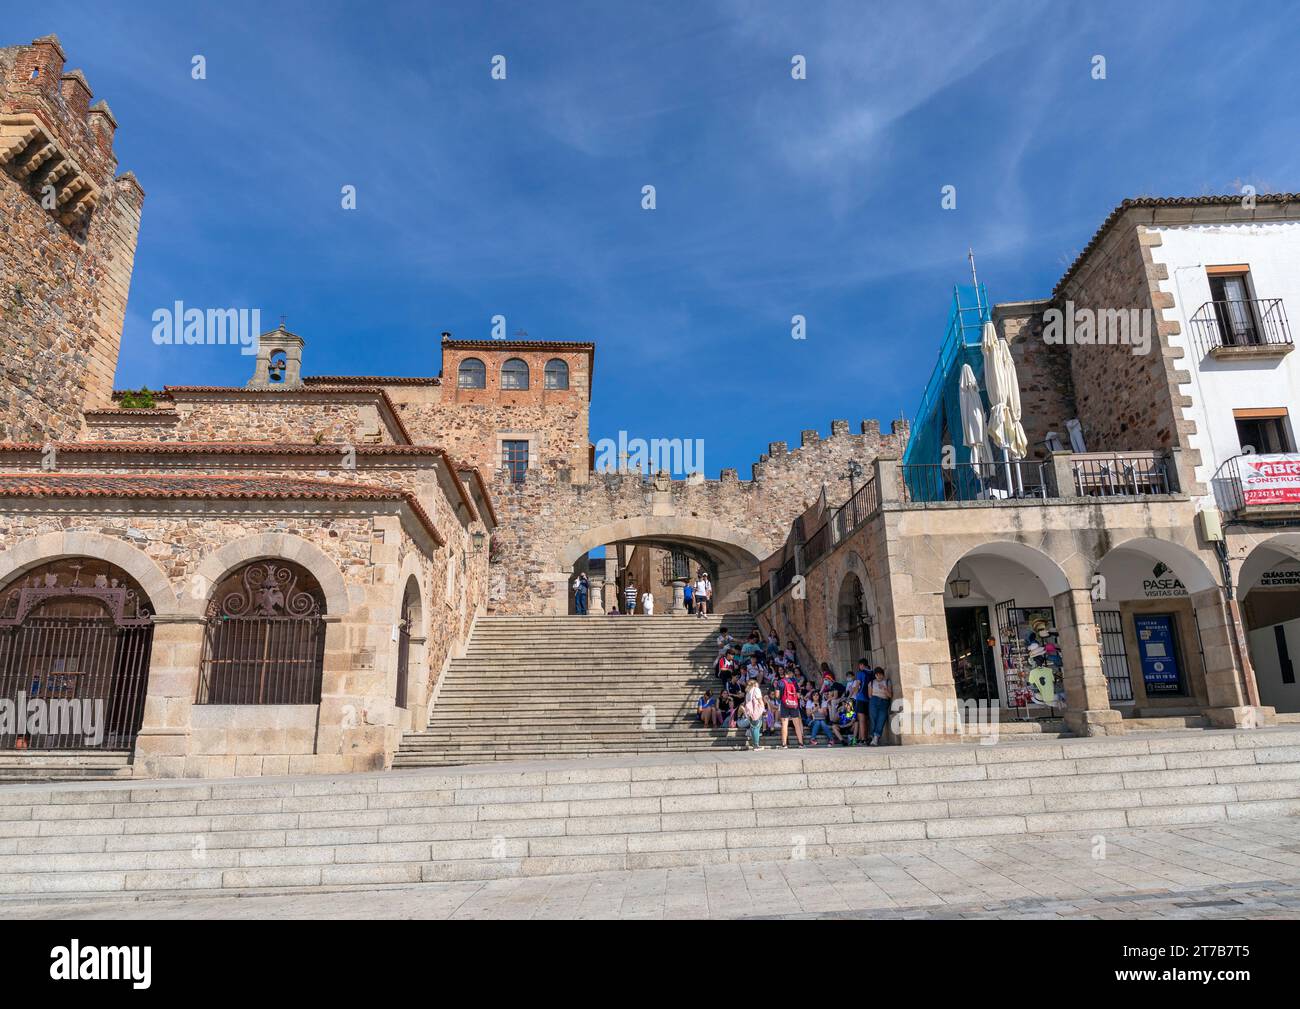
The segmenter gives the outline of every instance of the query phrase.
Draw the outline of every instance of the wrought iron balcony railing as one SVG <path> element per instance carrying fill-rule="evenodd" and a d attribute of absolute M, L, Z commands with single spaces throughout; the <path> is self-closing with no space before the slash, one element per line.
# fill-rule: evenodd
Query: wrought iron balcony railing
<path fill-rule="evenodd" d="M 1275 351 L 1283 354 L 1292 347 L 1293 343 L 1282 299 L 1264 299 L 1212 301 L 1203 304 L 1190 321 L 1200 356 L 1237 350 Z"/>
<path fill-rule="evenodd" d="M 1250 509 L 1270 514 L 1300 512 L 1300 453 L 1279 454 L 1244 454 L 1233 457 L 1221 464 L 1211 480 L 1211 488 L 1220 511 L 1227 517 L 1236 517 Z"/>

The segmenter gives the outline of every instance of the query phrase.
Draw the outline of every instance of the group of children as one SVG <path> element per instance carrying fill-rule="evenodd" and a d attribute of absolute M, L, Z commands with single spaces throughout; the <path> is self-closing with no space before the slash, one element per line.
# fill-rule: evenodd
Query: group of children
<path fill-rule="evenodd" d="M 776 634 L 770 634 L 764 643 L 757 631 L 751 632 L 744 644 L 740 646 L 724 626 L 717 638 L 719 652 L 714 669 L 721 684 L 716 695 L 707 689 L 698 702 L 700 722 L 706 728 L 741 729 L 746 734 L 742 748 L 762 749 L 761 735 L 775 733 L 779 725 L 782 748 L 788 746 L 788 732 L 792 725 L 799 745 L 803 747 L 805 727 L 810 733 L 809 743 L 814 746 L 823 735 L 827 745 L 879 745 L 888 717 L 892 688 L 883 668 L 872 669 L 864 658 L 845 683 L 838 681 L 828 663 L 822 662 L 817 676 L 808 677 L 800 666 L 794 641 L 781 648 Z"/>

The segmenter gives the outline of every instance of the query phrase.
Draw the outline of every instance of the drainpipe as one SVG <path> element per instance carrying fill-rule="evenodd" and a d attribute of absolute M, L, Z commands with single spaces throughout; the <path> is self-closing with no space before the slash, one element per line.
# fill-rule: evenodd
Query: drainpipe
<path fill-rule="evenodd" d="M 1249 705 L 1255 707 L 1261 706 L 1254 677 L 1246 674 L 1248 652 L 1245 646 L 1242 632 L 1243 624 L 1235 593 L 1226 539 L 1214 540 L 1215 551 L 1220 563 L 1223 581 L 1225 602 L 1232 628 L 1232 639 L 1235 665 L 1243 691 Z"/>

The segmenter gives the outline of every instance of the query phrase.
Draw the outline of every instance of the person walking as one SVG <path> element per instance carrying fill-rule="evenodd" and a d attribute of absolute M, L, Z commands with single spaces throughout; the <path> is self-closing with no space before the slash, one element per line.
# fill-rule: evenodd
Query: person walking
<path fill-rule="evenodd" d="M 885 669 L 876 666 L 869 688 L 869 708 L 871 728 L 870 746 L 877 746 L 886 726 L 892 698 L 892 685 L 886 676 Z"/>
<path fill-rule="evenodd" d="M 588 599 L 589 585 L 586 573 L 579 573 L 573 584 L 575 603 L 575 611 L 577 615 L 586 615 L 588 611 Z"/>
<path fill-rule="evenodd" d="M 694 587 L 690 581 L 687 581 L 683 589 L 683 601 L 688 614 L 694 614 L 693 597 Z"/>
<path fill-rule="evenodd" d="M 697 615 L 702 618 L 707 615 L 709 607 L 709 599 L 710 591 L 707 574 L 702 569 L 695 585 L 694 597 L 693 595 Z"/>
<path fill-rule="evenodd" d="M 655 598 L 648 588 L 641 596 L 642 611 L 643 615 L 650 616 L 654 615 Z"/>
<path fill-rule="evenodd" d="M 635 611 L 638 595 L 637 587 L 634 581 L 629 577 L 624 593 L 627 614 L 633 614 Z"/>
<path fill-rule="evenodd" d="M 799 747 L 803 748 L 803 727 L 798 685 L 793 674 L 788 671 L 776 684 L 780 702 L 781 741 L 783 749 L 787 748 L 789 724 L 793 722 Z"/>

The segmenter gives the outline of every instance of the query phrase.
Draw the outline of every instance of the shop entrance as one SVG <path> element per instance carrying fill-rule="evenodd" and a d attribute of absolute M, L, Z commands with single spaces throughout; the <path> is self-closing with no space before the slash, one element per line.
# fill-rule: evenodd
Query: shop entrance
<path fill-rule="evenodd" d="M 996 704 L 999 699 L 996 667 L 992 645 L 993 635 L 987 607 L 972 606 L 968 607 L 947 607 L 945 612 L 955 691 L 959 700 L 985 700 Z"/>

